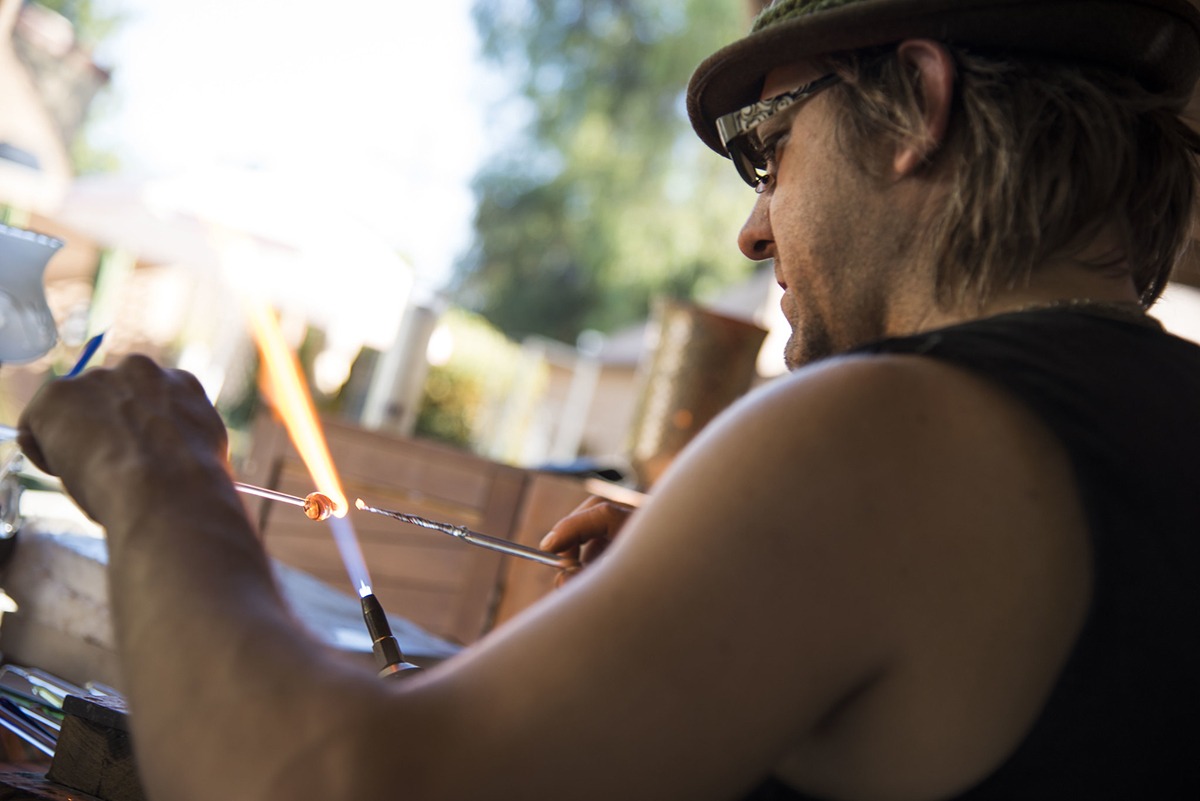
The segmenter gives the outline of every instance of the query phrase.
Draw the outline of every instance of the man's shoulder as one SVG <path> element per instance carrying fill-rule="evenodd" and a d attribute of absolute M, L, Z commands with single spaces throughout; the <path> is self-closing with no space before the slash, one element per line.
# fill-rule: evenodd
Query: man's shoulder
<path fill-rule="evenodd" d="M 966 446 L 969 440 L 1003 438 L 1008 427 L 1037 429 L 1038 423 L 1016 398 L 985 377 L 937 360 L 911 355 L 884 354 L 837 357 L 813 365 L 781 378 L 750 396 L 730 416 L 732 426 L 755 428 L 770 420 L 777 436 L 797 438 L 798 447 L 824 439 L 856 444 L 874 453 L 894 445 L 911 449 L 916 443 Z"/>
<path fill-rule="evenodd" d="M 916 494 L 933 499 L 947 494 L 965 497 L 987 489 L 978 485 L 983 476 L 994 490 L 1018 494 L 1029 489 L 1041 474 L 1066 464 L 1065 453 L 1055 437 L 1032 412 L 996 385 L 965 371 L 916 356 L 839 357 L 800 370 L 750 394 L 707 427 L 667 474 L 687 474 L 686 483 L 708 482 L 717 487 L 728 486 L 736 474 L 738 485 L 762 487 L 768 492 L 793 493 L 802 487 L 822 486 L 821 492 L 803 495 L 811 514 L 830 512 L 822 504 L 837 504 L 871 493 L 881 510 L 892 502 L 912 508 Z"/>
<path fill-rule="evenodd" d="M 793 499 L 787 506 L 766 504 L 755 513 L 788 531 L 796 514 L 836 529 L 851 527 L 877 536 L 907 528 L 956 538 L 965 527 L 980 532 L 1000 527 L 1035 531 L 1075 513 L 1078 503 L 1069 458 L 1061 442 L 1033 412 L 999 386 L 969 372 L 928 359 L 910 356 L 859 356 L 829 360 L 791 375 L 743 400 L 686 452 L 678 471 L 711 485 L 716 493 L 733 482 L 741 493 Z"/>

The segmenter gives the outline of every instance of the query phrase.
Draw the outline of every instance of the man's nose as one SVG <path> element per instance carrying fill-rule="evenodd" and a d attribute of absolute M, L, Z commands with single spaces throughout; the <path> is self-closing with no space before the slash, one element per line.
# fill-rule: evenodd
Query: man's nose
<path fill-rule="evenodd" d="M 741 230 L 738 237 L 738 245 L 740 249 L 747 258 L 758 261 L 773 258 L 775 254 L 775 247 L 769 218 L 767 196 L 761 193 L 757 196 L 755 204 Z"/>

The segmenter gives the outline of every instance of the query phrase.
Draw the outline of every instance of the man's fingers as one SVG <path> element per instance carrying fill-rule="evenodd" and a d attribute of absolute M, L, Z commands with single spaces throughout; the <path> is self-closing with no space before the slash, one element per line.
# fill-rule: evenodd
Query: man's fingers
<path fill-rule="evenodd" d="M 40 470 L 49 474 L 55 474 L 46 462 L 45 457 L 31 432 L 22 420 L 16 441 L 21 451 L 28 460 Z"/>
<path fill-rule="evenodd" d="M 583 545 L 579 559 L 580 563 L 584 565 L 589 564 L 599 558 L 611 543 L 611 539 L 605 538 L 601 539 L 593 539 Z"/>
<path fill-rule="evenodd" d="M 586 502 L 557 523 L 539 544 L 542 549 L 557 552 L 570 548 L 577 547 L 595 538 L 609 536 L 612 523 L 609 513 L 603 505 L 599 504 L 586 505 Z"/>

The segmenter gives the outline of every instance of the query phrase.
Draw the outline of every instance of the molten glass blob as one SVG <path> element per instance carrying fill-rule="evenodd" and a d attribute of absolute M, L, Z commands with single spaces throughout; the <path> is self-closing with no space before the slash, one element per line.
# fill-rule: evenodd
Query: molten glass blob
<path fill-rule="evenodd" d="M 336 511 L 336 505 L 329 496 L 319 492 L 313 492 L 306 495 L 303 510 L 305 514 L 309 519 L 316 521 L 325 520 Z"/>

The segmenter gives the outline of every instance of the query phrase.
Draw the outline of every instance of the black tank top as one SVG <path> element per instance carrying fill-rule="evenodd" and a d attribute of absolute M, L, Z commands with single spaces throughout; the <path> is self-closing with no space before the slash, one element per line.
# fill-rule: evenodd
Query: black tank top
<path fill-rule="evenodd" d="M 915 336 L 881 341 L 855 352 L 917 354 L 938 359 L 993 380 L 1034 411 L 1064 445 L 1073 466 L 1092 538 L 1095 584 L 1086 623 L 1047 702 L 1023 741 L 992 774 L 953 801 L 1169 801 L 1200 798 L 1200 346 L 1167 334 L 1154 323 L 1092 307 L 1007 314 Z M 745 801 L 803 801 L 810 798 L 772 779 L 748 796 Z"/>

